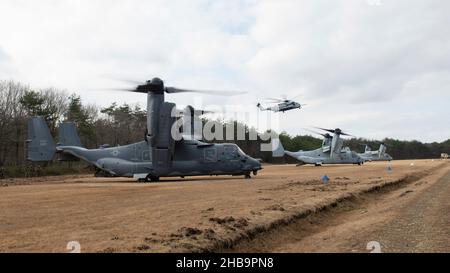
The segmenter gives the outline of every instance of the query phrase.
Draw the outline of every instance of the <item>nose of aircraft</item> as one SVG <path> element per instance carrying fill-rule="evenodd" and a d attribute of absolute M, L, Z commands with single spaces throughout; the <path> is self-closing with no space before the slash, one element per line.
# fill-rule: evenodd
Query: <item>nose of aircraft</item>
<path fill-rule="evenodd" d="M 261 170 L 262 168 L 261 163 L 260 161 L 253 158 L 251 158 L 251 163 L 253 172 L 254 171 Z"/>
<path fill-rule="evenodd" d="M 253 157 L 248 156 L 246 161 L 245 168 L 246 169 L 250 171 L 257 171 L 262 169 L 261 164 L 261 162 L 256 159 L 252 158 Z"/>

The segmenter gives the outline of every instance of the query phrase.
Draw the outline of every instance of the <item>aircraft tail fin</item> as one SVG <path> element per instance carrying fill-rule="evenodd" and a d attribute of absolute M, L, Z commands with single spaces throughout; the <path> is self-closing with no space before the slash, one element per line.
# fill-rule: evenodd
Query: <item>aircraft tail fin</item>
<path fill-rule="evenodd" d="M 379 148 L 378 155 L 380 157 L 381 157 L 385 154 L 387 149 L 385 145 L 383 144 L 381 144 Z"/>
<path fill-rule="evenodd" d="M 75 123 L 71 122 L 64 122 L 59 125 L 58 132 L 58 138 L 59 142 L 57 144 L 60 146 L 73 146 L 82 147 L 80 139 L 77 133 L 76 127 Z M 58 157 L 59 162 L 60 161 L 77 161 L 80 159 L 70 154 L 60 153 Z"/>
<path fill-rule="evenodd" d="M 26 139 L 27 147 L 27 160 L 35 162 L 44 162 L 52 160 L 56 151 L 56 146 L 49 129 L 43 117 L 37 116 L 39 117 L 32 117 L 28 119 L 27 123 L 27 141 Z"/>
<path fill-rule="evenodd" d="M 75 146 L 82 147 L 81 142 L 76 129 L 75 123 L 71 122 L 64 122 L 60 124 L 58 131 L 59 131 L 59 135 L 58 139 L 59 139 L 58 145 L 65 146 Z"/>
<path fill-rule="evenodd" d="M 285 153 L 284 147 L 283 146 L 279 138 L 276 138 L 271 140 L 272 146 L 272 153 L 273 157 L 283 157 Z"/>

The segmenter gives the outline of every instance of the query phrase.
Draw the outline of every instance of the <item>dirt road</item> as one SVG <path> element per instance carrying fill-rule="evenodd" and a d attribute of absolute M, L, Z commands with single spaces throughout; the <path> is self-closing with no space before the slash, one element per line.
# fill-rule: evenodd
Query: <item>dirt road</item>
<path fill-rule="evenodd" d="M 404 206 L 398 208 L 398 215 L 382 228 L 375 231 L 370 237 L 378 239 L 386 251 L 393 252 L 450 252 L 450 172 L 448 174 L 424 191 L 418 196 L 414 196 L 411 201 Z"/>
<path fill-rule="evenodd" d="M 408 182 L 368 194 L 358 199 L 345 202 L 336 208 L 324 213 L 300 220 L 293 224 L 271 232 L 268 236 L 260 237 L 236 247 L 233 251 L 292 252 L 365 252 L 374 251 L 403 253 L 418 252 L 441 252 L 450 253 L 450 173 L 446 167 L 430 176 L 425 177 L 417 181 Z M 367 245 L 371 242 L 372 246 Z"/>
<path fill-rule="evenodd" d="M 392 222 L 398 213 L 408 214 L 406 204 L 418 197 L 417 208 L 425 220 L 417 221 L 417 230 L 442 221 L 444 225 L 448 218 L 441 219 L 447 203 L 442 200 L 449 196 L 437 186 L 436 190 L 442 197 L 421 203 L 418 199 L 435 185 L 439 185 L 439 178 L 450 170 L 450 163 L 439 161 L 424 160 L 420 161 L 396 161 L 392 163 L 392 172 L 387 169 L 387 163 L 372 163 L 361 166 L 327 166 L 321 167 L 286 165 L 266 165 L 258 176 L 248 181 L 240 177 L 202 177 L 183 179 L 166 179 L 160 183 L 139 184 L 131 179 L 115 178 L 95 178 L 91 176 L 71 176 L 30 179 L 1 180 L 0 195 L 0 252 L 68 252 L 66 246 L 69 241 L 79 241 L 82 252 L 250 251 L 365 251 L 367 240 L 381 242 L 383 250 L 397 251 L 402 245 L 395 240 L 394 228 L 402 229 L 414 222 L 405 216 L 405 222 Z M 449 230 L 439 228 L 432 230 L 428 228 L 429 238 L 437 238 Z M 426 249 L 428 245 L 426 239 L 419 238 L 413 249 Z M 392 223 L 391 236 L 383 235 L 382 225 Z M 331 179 L 329 183 L 321 182 L 320 177 L 326 173 Z M 385 194 L 379 194 L 387 187 L 394 187 Z M 444 239 L 442 243 L 444 251 L 448 244 Z M 415 210 L 411 207 L 411 219 Z"/>

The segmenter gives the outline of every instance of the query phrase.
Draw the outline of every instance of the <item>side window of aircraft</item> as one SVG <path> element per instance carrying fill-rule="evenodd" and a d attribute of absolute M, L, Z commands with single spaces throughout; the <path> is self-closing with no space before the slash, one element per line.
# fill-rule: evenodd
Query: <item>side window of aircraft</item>
<path fill-rule="evenodd" d="M 237 147 L 233 145 L 225 145 L 224 148 L 224 159 L 229 160 L 237 159 L 239 157 Z"/>
<path fill-rule="evenodd" d="M 217 150 L 214 148 L 209 148 L 204 150 L 204 158 L 205 162 L 216 162 L 217 160 Z"/>

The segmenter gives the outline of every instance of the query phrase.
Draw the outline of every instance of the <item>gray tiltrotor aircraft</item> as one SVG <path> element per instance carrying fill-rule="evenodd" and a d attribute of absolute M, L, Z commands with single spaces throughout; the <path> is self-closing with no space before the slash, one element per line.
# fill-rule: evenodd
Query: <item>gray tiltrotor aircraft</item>
<path fill-rule="evenodd" d="M 272 140 L 273 148 L 273 157 L 283 157 L 285 154 L 298 160 L 306 164 L 313 164 L 316 166 L 320 166 L 324 164 L 356 164 L 360 165 L 364 163 L 364 160 L 356 153 L 352 151 L 347 147 L 343 147 L 343 141 L 340 136 L 343 135 L 349 135 L 345 133 L 340 129 L 328 129 L 318 128 L 334 134 L 332 135 L 328 134 L 321 134 L 324 138 L 321 148 L 310 151 L 301 151 L 295 152 L 285 151 L 279 139 Z"/>
<path fill-rule="evenodd" d="M 177 117 L 172 114 L 176 104 L 164 101 L 164 93 L 176 93 L 187 92 L 208 93 L 208 91 L 199 91 L 165 87 L 163 81 L 158 78 L 153 79 L 129 91 L 147 93 L 147 128 L 144 141 L 128 145 L 115 147 L 103 147 L 99 149 L 87 149 L 82 147 L 73 123 L 62 123 L 59 128 L 59 143 L 55 144 L 47 125 L 42 117 L 32 117 L 28 121 L 27 159 L 36 162 L 42 162 L 51 161 L 57 152 L 60 156 L 59 160 L 83 160 L 93 165 L 103 172 L 112 176 L 134 177 L 140 181 L 158 181 L 160 177 L 178 177 L 208 175 L 243 175 L 249 179 L 252 172 L 255 176 L 261 168 L 261 163 L 255 159 L 247 155 L 235 144 L 211 144 L 183 137 L 179 140 L 175 140 L 171 132 L 172 125 L 177 121 Z M 222 95 L 227 93 L 221 92 Z"/>
<path fill-rule="evenodd" d="M 386 144 L 381 142 L 378 151 L 372 151 L 369 145 L 365 144 L 363 144 L 365 147 L 365 151 L 366 152 L 362 153 L 357 154 L 366 161 L 392 161 L 393 157 L 386 153 L 387 148 Z"/>

